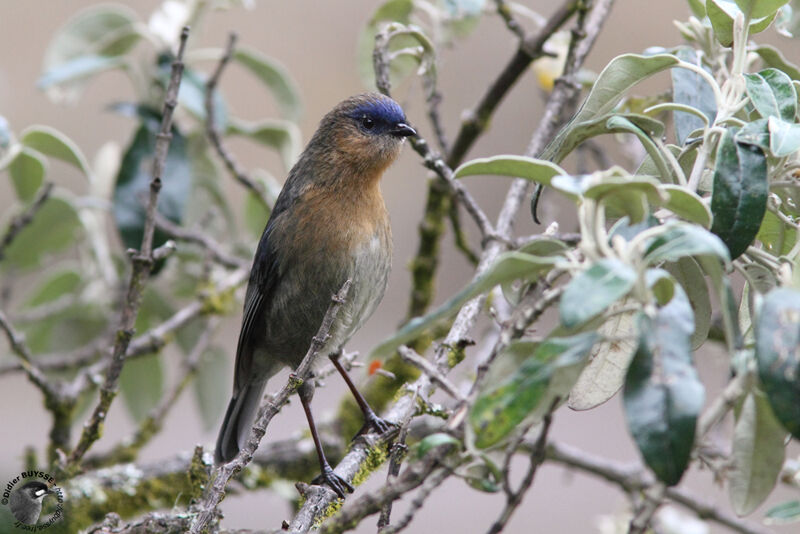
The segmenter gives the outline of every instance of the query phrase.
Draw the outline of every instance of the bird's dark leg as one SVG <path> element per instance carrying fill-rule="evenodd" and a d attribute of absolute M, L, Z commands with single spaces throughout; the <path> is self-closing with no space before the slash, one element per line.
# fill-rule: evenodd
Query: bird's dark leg
<path fill-rule="evenodd" d="M 354 397 L 365 418 L 365 422 L 363 426 L 356 435 L 357 436 L 367 432 L 373 430 L 380 434 L 384 434 L 393 428 L 397 426 L 393 423 L 379 417 L 377 415 L 354 384 L 346 371 L 339 361 L 340 351 L 329 355 L 329 357 L 337 370 L 342 376 Z"/>
<path fill-rule="evenodd" d="M 319 438 L 310 407 L 314 392 L 313 378 L 309 378 L 303 382 L 298 391 L 300 398 L 314 442 L 320 465 L 321 473 L 318 477 L 314 478 L 311 483 L 315 485 L 320 485 L 327 484 L 340 498 L 345 499 L 345 492 L 351 493 L 355 490 L 348 482 L 336 474 L 334 472 L 326 458 Z"/>

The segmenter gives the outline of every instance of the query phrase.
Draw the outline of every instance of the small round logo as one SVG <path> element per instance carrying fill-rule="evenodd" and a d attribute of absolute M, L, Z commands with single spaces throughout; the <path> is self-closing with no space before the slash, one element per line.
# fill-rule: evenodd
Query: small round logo
<path fill-rule="evenodd" d="M 1 503 L 8 507 L 15 521 L 13 526 L 23 531 L 42 531 L 61 519 L 63 512 L 63 493 L 52 476 L 42 471 L 30 470 L 22 473 L 7 482 L 3 488 Z M 48 510 L 55 509 L 42 518 L 42 509 L 46 502 Z"/>

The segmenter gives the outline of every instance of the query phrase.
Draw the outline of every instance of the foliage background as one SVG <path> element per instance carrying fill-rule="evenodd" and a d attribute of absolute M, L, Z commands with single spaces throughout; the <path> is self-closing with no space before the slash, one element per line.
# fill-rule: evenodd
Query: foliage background
<path fill-rule="evenodd" d="M 356 61 L 357 39 L 375 5 L 369 1 L 326 2 L 306 1 L 259 1 L 252 11 L 239 8 L 212 14 L 191 34 L 192 46 L 222 46 L 229 30 L 237 30 L 241 42 L 283 63 L 298 85 L 305 110 L 300 125 L 305 143 L 326 111 L 343 97 L 363 90 Z M 55 106 L 35 87 L 45 49 L 54 31 L 78 10 L 96 1 L 7 0 L 0 3 L 0 112 L 17 132 L 32 124 L 48 124 L 69 135 L 90 159 L 106 141 L 128 144 L 135 125 L 131 120 L 104 110 L 107 103 L 134 99 L 127 81 L 118 71 L 98 77 L 74 106 Z M 349 349 L 365 352 L 395 329 L 405 313 L 410 284 L 406 265 L 417 247 L 417 222 L 422 214 L 426 171 L 410 148 L 386 175 L 383 186 L 395 237 L 395 264 L 386 298 L 373 318 L 349 344 Z M 623 511 L 626 501 L 620 492 L 600 482 L 546 464 L 506 532 L 528 532 L 533 524 L 539 532 L 591 532 L 600 514 Z M 445 97 L 441 109 L 445 124 L 456 125 L 460 112 L 472 106 L 517 44 L 497 16 L 486 16 L 468 38 L 440 54 L 439 86 Z M 619 0 L 586 65 L 597 72 L 614 56 L 656 45 L 669 46 L 680 43 L 680 36 L 670 21 L 686 19 L 689 9 L 684 1 Z M 37 445 L 42 455 L 50 420 L 40 403 L 41 395 L 21 374 L 0 377 L 0 480 L 12 477 L 19 468 L 24 445 Z M 639 458 L 624 423 L 619 394 L 610 403 L 589 412 L 559 411 L 551 436 L 591 452 L 624 462 Z M 502 505 L 504 496 L 476 493 L 460 480 L 451 478 L 430 500 L 409 529 L 414 532 L 485 530 Z M 523 151 L 544 102 L 530 73 L 514 88 L 493 119 L 491 131 L 479 140 L 469 157 Z M 192 393 L 187 391 L 167 420 L 165 429 L 142 451 L 141 460 L 155 460 L 198 443 L 211 445 L 217 429 L 203 430 Z M 273 491 L 263 491 L 227 499 L 222 505 L 228 529 L 277 524 L 290 513 L 285 501 Z M 237 68 L 226 73 L 222 88 L 231 107 L 246 118 L 276 116 L 271 99 L 258 84 Z M 454 293 L 469 279 L 472 269 L 453 249 L 448 235 L 437 283 L 437 303 Z M 710 400 L 727 377 L 727 361 L 707 348 L 695 359 Z M 261 165 L 282 179 L 281 163 L 273 153 L 246 142 L 229 141 L 229 147 L 247 168 Z M 135 428 L 122 403 L 117 401 L 109 415 L 105 436 L 94 449 L 100 452 Z M 306 426 L 297 401 L 285 409 L 269 428 L 267 440 L 287 437 Z M 468 186 L 493 219 L 505 191 L 490 180 L 472 180 Z M 728 508 L 726 491 L 711 490 L 711 474 L 691 471 L 683 484 Z M 331 415 L 345 387 L 336 378 L 317 394 L 314 406 L 319 416 Z M 414 123 L 424 124 L 424 108 L 419 89 L 403 87 L 396 94 Z M 63 187 L 80 183 L 78 171 L 51 159 L 50 177 Z M 224 322 L 220 343 L 229 349 L 231 368 L 240 315 L 238 311 Z M 800 44 L 768 33 L 757 36 L 759 42 L 776 42 L 790 60 L 800 58 Z M 541 219 L 552 221 L 568 202 L 555 194 L 546 195 Z M 160 1 L 124 1 L 145 20 Z M 6 179 L 0 181 L 0 211 L 6 210 L 14 193 Z M 638 93 L 668 85 L 668 74 L 661 74 L 634 91 Z M 520 236 L 535 230 L 526 209 L 522 211 L 517 226 Z M 242 201 L 242 189 L 224 174 L 225 193 Z M 524 3 L 546 16 L 552 7 L 550 2 L 530 0 Z M 786 499 L 779 489 L 762 509 Z M 373 521 L 366 521 L 356 532 L 374 532 Z M 16 296 L 25 294 L 26 279 L 13 288 Z M 226 392 L 230 386 L 229 371 L 219 378 Z M 359 381 L 371 380 L 363 369 L 354 373 Z M 561 221 L 563 230 L 572 230 L 569 221 Z M 796 525 L 775 530 L 789 533 Z M 797 456 L 796 443 L 787 453 Z M 371 483 L 384 480 L 379 474 Z"/>

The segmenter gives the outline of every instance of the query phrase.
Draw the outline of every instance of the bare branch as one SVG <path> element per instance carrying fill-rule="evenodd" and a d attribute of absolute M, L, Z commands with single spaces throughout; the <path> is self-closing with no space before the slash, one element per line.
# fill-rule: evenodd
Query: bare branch
<path fill-rule="evenodd" d="M 546 457 L 545 451 L 546 451 L 547 440 L 552 421 L 552 415 L 553 411 L 557 406 L 559 399 L 555 398 L 548 412 L 544 417 L 541 431 L 531 450 L 529 467 L 518 489 L 514 491 L 507 492 L 507 501 L 503 510 L 500 516 L 490 528 L 488 534 L 498 534 L 503 531 L 508 521 L 521 503 L 524 496 L 532 485 L 538 468 L 544 461 Z"/>
<path fill-rule="evenodd" d="M 618 486 L 627 493 L 639 492 L 654 483 L 652 476 L 645 472 L 637 465 L 623 464 L 591 455 L 574 447 L 559 443 L 551 442 L 547 448 L 547 460 L 549 460 L 603 479 Z M 709 502 L 679 487 L 670 487 L 665 490 L 666 498 L 692 511 L 700 517 L 723 525 L 732 530 L 744 534 L 771 534 L 772 530 L 746 521 L 719 509 Z"/>
<path fill-rule="evenodd" d="M 464 397 L 450 381 L 430 362 L 421 356 L 412 349 L 406 346 L 401 346 L 398 351 L 402 359 L 418 368 L 425 373 L 440 387 L 449 395 L 455 399 L 461 401 L 465 401 Z"/>
<path fill-rule="evenodd" d="M 183 228 L 173 223 L 160 214 L 156 213 L 156 223 L 157 227 L 172 237 L 176 239 L 197 244 L 206 249 L 213 259 L 222 265 L 231 268 L 249 269 L 250 263 L 246 260 L 228 253 L 224 251 L 220 243 L 207 234 L 201 232 Z"/>
<path fill-rule="evenodd" d="M 172 118 L 174 109 L 177 105 L 177 95 L 183 71 L 182 61 L 190 28 L 184 27 L 182 31 L 177 55 L 173 62 L 171 75 L 164 102 L 161 125 L 156 142 L 150 191 L 145 218 L 141 249 L 133 259 L 133 267 L 111 358 L 100 393 L 100 399 L 86 424 L 79 440 L 62 469 L 67 472 L 78 466 L 85 453 L 100 436 L 99 430 L 117 393 L 119 377 L 123 367 L 129 343 L 133 335 L 133 329 L 138 313 L 145 284 L 154 263 L 152 245 L 155 228 L 155 213 L 168 151 L 171 139 Z"/>
<path fill-rule="evenodd" d="M 2 329 L 9 343 L 12 352 L 18 356 L 19 362 L 19 366 L 27 375 L 30 381 L 48 398 L 57 397 L 58 395 L 53 386 L 38 365 L 32 361 L 30 350 L 24 340 L 24 336 L 15 330 L 8 320 L 4 313 L 0 310 L 0 329 Z"/>
<path fill-rule="evenodd" d="M 195 376 L 202 356 L 209 345 L 213 334 L 219 321 L 212 317 L 208 321 L 190 353 L 181 362 L 180 376 L 170 390 L 165 393 L 159 403 L 141 423 L 133 435 L 124 440 L 106 455 L 87 458 L 85 464 L 93 466 L 108 465 L 133 461 L 137 456 L 139 451 L 161 430 L 164 420 L 186 387 Z"/>
<path fill-rule="evenodd" d="M 452 168 L 459 165 L 475 141 L 486 128 L 492 115 L 499 104 L 514 84 L 527 69 L 531 62 L 545 54 L 543 50 L 545 42 L 574 14 L 581 4 L 580 0 L 569 0 L 557 9 L 537 35 L 521 40 L 517 51 L 491 85 L 474 109 L 465 114 L 465 118 L 454 142 L 447 161 Z"/>
<path fill-rule="evenodd" d="M 224 146 L 215 121 L 216 113 L 214 102 L 214 93 L 225 68 L 233 56 L 238 36 L 235 32 L 231 32 L 224 52 L 215 70 L 206 83 L 205 105 L 206 113 L 206 134 L 212 145 L 233 177 L 255 196 L 265 207 L 270 208 L 263 189 L 260 184 L 252 180 L 240 166 L 233 156 Z"/>
<path fill-rule="evenodd" d="M 53 182 L 47 182 L 42 186 L 33 202 L 20 214 L 12 218 L 4 234 L 0 240 L 0 261 L 4 258 L 6 249 L 14 240 L 23 229 L 32 222 L 36 214 L 48 198 L 52 190 Z"/>

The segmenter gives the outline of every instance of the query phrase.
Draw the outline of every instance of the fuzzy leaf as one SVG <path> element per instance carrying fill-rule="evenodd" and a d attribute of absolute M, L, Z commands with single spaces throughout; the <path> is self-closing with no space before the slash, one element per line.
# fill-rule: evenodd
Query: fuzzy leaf
<path fill-rule="evenodd" d="M 734 134 L 727 129 L 719 143 L 714 172 L 714 182 L 711 203 L 711 210 L 714 216 L 711 231 L 721 238 L 730 251 L 731 259 L 735 259 L 743 253 L 755 238 L 766 210 L 768 190 L 766 157 L 759 147 L 737 143 L 734 139 Z"/>
<path fill-rule="evenodd" d="M 788 288 L 776 288 L 765 296 L 757 320 L 755 332 L 756 338 L 756 357 L 760 378 L 774 414 L 793 437 L 800 439 L 800 378 L 800 301 L 800 291 Z"/>

